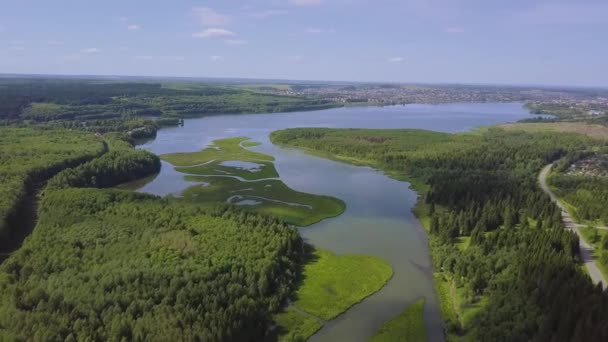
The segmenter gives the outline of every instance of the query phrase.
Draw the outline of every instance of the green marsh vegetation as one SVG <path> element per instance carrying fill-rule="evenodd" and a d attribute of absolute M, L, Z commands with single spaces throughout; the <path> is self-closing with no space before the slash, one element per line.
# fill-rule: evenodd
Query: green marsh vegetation
<path fill-rule="evenodd" d="M 494 128 L 471 134 L 447 134 L 417 130 L 375 130 L 302 128 L 273 132 L 271 138 L 274 143 L 311 150 L 347 161 L 355 161 L 382 169 L 390 174 L 413 181 L 422 196 L 416 211 L 430 232 L 430 242 L 437 286 L 448 340 L 551 340 L 557 338 L 568 340 L 602 340 L 608 338 L 608 296 L 592 284 L 589 278 L 578 267 L 578 241 L 576 235 L 563 228 L 560 211 L 537 185 L 537 176 L 543 166 L 566 156 L 597 147 L 601 142 L 578 134 L 510 131 Z M 462 244 L 462 237 L 468 237 L 467 245 Z"/>
<path fill-rule="evenodd" d="M 295 341 L 306 340 L 322 327 L 324 323 L 338 316 L 346 311 L 351 307 L 379 290 L 389 281 L 393 274 L 392 267 L 382 259 L 373 256 L 348 254 L 342 255 L 336 255 L 329 251 L 318 249 L 307 246 L 305 260 L 298 287 L 292 299 L 291 305 L 284 311 L 274 316 L 278 326 L 279 341 Z"/>
<path fill-rule="evenodd" d="M 183 192 L 181 201 L 198 204 L 204 207 L 212 207 L 223 203 L 237 204 L 243 210 L 277 217 L 286 222 L 300 226 L 307 226 L 326 218 L 340 215 L 345 209 L 344 203 L 336 198 L 305 193 L 293 190 L 280 180 L 273 164 L 274 157 L 246 149 L 245 147 L 258 145 L 244 137 L 215 140 L 212 145 L 198 152 L 166 154 L 160 158 L 178 166 L 176 170 L 185 173 L 185 180 L 201 183 L 188 188 Z M 291 305 L 275 316 L 277 338 L 282 341 L 294 341 L 307 339 L 320 329 L 325 321 L 332 319 L 344 312 L 349 308 L 380 289 L 392 277 L 392 268 L 384 261 L 374 257 L 362 255 L 335 255 L 328 251 L 316 250 L 308 247 L 297 289 L 293 296 Z"/>
<path fill-rule="evenodd" d="M 274 157 L 265 154 L 249 150 L 243 147 L 246 142 L 250 147 L 254 143 L 243 137 L 217 140 L 210 146 L 198 152 L 188 153 L 177 153 L 162 155 L 162 159 L 178 166 L 174 169 L 186 174 L 185 179 L 189 181 L 203 183 L 186 189 L 182 194 L 185 200 L 206 205 L 214 205 L 227 203 L 240 205 L 243 210 L 252 211 L 275 216 L 284 220 L 289 223 L 300 226 L 307 226 L 326 218 L 338 216 L 346 209 L 343 201 L 332 197 L 299 192 L 290 188 L 281 181 L 273 163 Z"/>
<path fill-rule="evenodd" d="M 396 341 L 421 342 L 427 341 L 426 331 L 425 331 L 423 314 L 424 308 L 424 299 L 421 299 L 407 308 L 399 315 L 388 322 L 380 329 L 376 335 L 372 337 L 371 342 L 392 342 Z"/>
<path fill-rule="evenodd" d="M 326 250 L 314 249 L 311 253 L 302 273 L 303 282 L 296 292 L 293 305 L 304 311 L 326 320 L 331 320 L 368 296 L 374 293 L 384 286 L 392 276 L 392 269 L 390 265 L 381 259 L 373 256 L 347 254 L 343 255 L 336 255 Z"/>

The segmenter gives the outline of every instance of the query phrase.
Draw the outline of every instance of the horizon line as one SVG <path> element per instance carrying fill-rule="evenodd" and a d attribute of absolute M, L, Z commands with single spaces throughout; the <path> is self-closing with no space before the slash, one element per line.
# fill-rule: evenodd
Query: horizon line
<path fill-rule="evenodd" d="M 275 78 L 255 78 L 249 77 L 219 76 L 178 76 L 156 75 L 130 75 L 108 74 L 73 74 L 37 73 L 8 73 L 0 72 L 0 78 L 20 77 L 25 78 L 29 77 L 32 78 L 36 77 L 55 78 L 65 77 L 86 79 L 87 78 L 142 78 L 162 80 L 165 79 L 178 79 L 195 81 L 214 80 L 251 81 L 271 81 L 281 83 L 292 83 L 296 84 L 301 83 L 328 84 L 383 84 L 406 85 L 467 86 L 483 86 L 524 88 L 528 87 L 545 88 L 597 89 L 608 90 L 608 85 L 597 85 L 557 84 L 553 85 L 549 84 L 521 83 L 489 83 L 485 82 L 476 83 L 456 82 L 452 81 L 438 82 L 413 81 L 409 82 L 403 81 L 359 81 L 337 80 L 322 80 Z M 240 82 L 245 84 L 247 82 Z"/>

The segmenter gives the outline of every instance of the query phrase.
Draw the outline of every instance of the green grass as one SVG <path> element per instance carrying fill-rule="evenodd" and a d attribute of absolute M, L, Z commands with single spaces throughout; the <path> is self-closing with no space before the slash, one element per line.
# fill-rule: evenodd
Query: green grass
<path fill-rule="evenodd" d="M 444 322 L 451 321 L 455 322 L 459 321 L 457 313 L 454 306 L 450 289 L 450 281 L 446 279 L 444 275 L 440 272 L 433 273 L 433 275 L 439 301 L 441 314 Z"/>
<path fill-rule="evenodd" d="M 385 324 L 370 341 L 375 342 L 383 342 L 406 341 L 410 342 L 426 341 L 427 339 L 424 323 L 423 311 L 424 309 L 424 299 L 421 299 L 407 308 L 400 314 Z"/>
<path fill-rule="evenodd" d="M 470 327 L 477 314 L 482 310 L 487 303 L 487 297 L 482 296 L 471 303 L 466 303 L 463 288 L 456 288 L 451 279 L 441 272 L 436 272 L 433 275 L 439 301 L 441 316 L 446 327 L 446 341 L 474 341 Z M 461 328 L 456 329 L 452 328 L 455 324 Z M 462 335 L 460 331 L 465 331 Z"/>
<path fill-rule="evenodd" d="M 322 328 L 323 324 L 317 319 L 313 317 L 297 311 L 294 307 L 288 307 L 286 310 L 274 316 L 274 321 L 276 322 L 278 330 L 277 333 L 277 340 L 280 342 L 288 342 L 303 341 L 309 338 L 320 329 Z"/>
<path fill-rule="evenodd" d="M 344 202 L 334 197 L 318 195 L 295 191 L 279 180 L 268 180 L 252 182 L 242 182 L 237 179 L 226 177 L 186 176 L 186 180 L 210 183 L 206 186 L 198 185 L 186 189 L 183 193 L 184 199 L 192 202 L 218 204 L 227 202 L 229 198 L 233 197 L 233 201 L 252 200 L 260 203 L 253 205 L 241 205 L 240 208 L 278 217 L 291 224 L 302 226 L 307 226 L 326 218 L 338 216 L 345 210 Z M 235 196 L 241 196 L 238 200 Z"/>
<path fill-rule="evenodd" d="M 160 155 L 161 159 L 166 161 L 176 166 L 191 166 L 201 164 L 212 161 L 229 161 L 233 160 L 244 161 L 274 161 L 274 157 L 261 153 L 248 150 L 242 147 L 241 143 L 250 139 L 246 137 L 237 137 L 233 138 L 222 139 L 214 141 L 212 145 L 198 152 L 186 153 L 176 153 Z"/>
<path fill-rule="evenodd" d="M 302 310 L 326 320 L 332 319 L 344 312 L 349 308 L 380 289 L 389 281 L 393 273 L 391 266 L 383 260 L 374 256 L 345 254 L 338 256 L 328 251 L 318 249 L 313 252 L 311 260 L 305 266 L 303 272 L 303 283 L 297 291 L 295 297 L 294 305 Z"/>

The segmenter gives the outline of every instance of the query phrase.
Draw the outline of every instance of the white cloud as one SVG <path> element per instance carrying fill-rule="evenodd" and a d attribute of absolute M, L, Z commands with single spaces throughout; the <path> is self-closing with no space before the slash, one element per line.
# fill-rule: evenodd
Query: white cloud
<path fill-rule="evenodd" d="M 289 4 L 290 3 L 297 6 L 314 6 L 319 5 L 323 3 L 323 0 L 289 0 Z"/>
<path fill-rule="evenodd" d="M 142 28 L 138 25 L 132 24 L 133 25 L 128 25 L 127 28 L 129 30 L 138 30 Z"/>
<path fill-rule="evenodd" d="M 81 51 L 82 53 L 86 53 L 90 54 L 97 53 L 101 52 L 101 50 L 97 48 L 85 48 L 87 49 L 82 49 Z"/>
<path fill-rule="evenodd" d="M 235 37 L 236 33 L 233 32 L 225 29 L 217 28 L 209 28 L 202 31 L 193 34 L 191 35 L 195 38 L 222 38 Z"/>
<path fill-rule="evenodd" d="M 154 57 L 149 55 L 143 55 L 139 56 L 135 56 L 134 59 L 139 60 L 150 60 L 154 59 Z"/>
<path fill-rule="evenodd" d="M 21 46 L 10 46 L 6 49 L 9 51 L 21 51 L 25 50 L 25 47 Z"/>
<path fill-rule="evenodd" d="M 217 55 L 213 55 L 208 58 L 213 62 L 216 62 L 221 60 L 222 58 L 222 56 Z"/>
<path fill-rule="evenodd" d="M 393 63 L 400 63 L 404 61 L 404 58 L 402 57 L 393 57 L 388 59 L 388 62 Z"/>
<path fill-rule="evenodd" d="M 460 27 L 448 27 L 444 29 L 444 32 L 452 34 L 456 34 L 465 32 L 464 28 Z"/>
<path fill-rule="evenodd" d="M 288 11 L 284 10 L 264 10 L 262 11 L 258 11 L 249 13 L 248 16 L 257 19 L 265 19 L 273 16 L 284 15 L 289 13 Z"/>
<path fill-rule="evenodd" d="M 229 25 L 233 20 L 233 18 L 227 15 L 220 14 L 212 9 L 207 7 L 196 7 L 192 9 L 193 14 L 199 19 L 201 25 L 207 27 L 212 27 L 217 26 L 221 27 Z"/>
<path fill-rule="evenodd" d="M 228 45 L 234 46 L 238 46 L 243 45 L 247 43 L 245 40 L 237 39 L 226 39 L 224 42 Z"/>

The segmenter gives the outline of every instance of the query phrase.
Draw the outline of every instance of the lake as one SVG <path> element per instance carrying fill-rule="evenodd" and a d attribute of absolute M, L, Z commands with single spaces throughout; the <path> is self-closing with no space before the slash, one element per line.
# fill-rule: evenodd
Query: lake
<path fill-rule="evenodd" d="M 416 202 L 417 194 L 409 188 L 408 183 L 395 180 L 372 168 L 350 165 L 313 156 L 297 150 L 274 146 L 269 140 L 269 133 L 279 129 L 299 127 L 366 128 L 416 128 L 447 132 L 461 132 L 477 127 L 509 122 L 532 117 L 521 103 L 485 103 L 475 104 L 412 105 L 381 107 L 349 107 L 310 112 L 222 115 L 186 120 L 183 127 L 166 128 L 159 131 L 156 139 L 139 146 L 157 154 L 198 151 L 216 139 L 241 136 L 247 136 L 262 144 L 250 149 L 272 155 L 276 158 L 275 165 L 282 180 L 294 190 L 337 197 L 346 202 L 346 210 L 341 216 L 325 220 L 300 230 L 304 239 L 318 247 L 330 250 L 338 254 L 349 253 L 376 255 L 389 262 L 394 270 L 394 276 L 385 287 L 324 326 L 310 341 L 367 341 L 383 324 L 420 298 L 425 298 L 425 323 L 430 341 L 443 341 L 442 325 L 432 277 L 432 269 L 426 234 L 411 211 Z M 184 181 L 184 175 L 175 171 L 170 164 L 163 162 L 161 171 L 158 176 L 138 190 L 159 195 L 178 194 L 193 183 Z"/>

